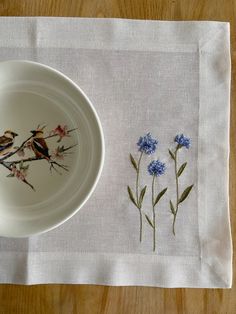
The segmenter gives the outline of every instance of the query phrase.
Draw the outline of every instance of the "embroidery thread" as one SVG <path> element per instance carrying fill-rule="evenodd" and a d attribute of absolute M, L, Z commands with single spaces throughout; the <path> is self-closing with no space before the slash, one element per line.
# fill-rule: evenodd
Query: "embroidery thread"
<path fill-rule="evenodd" d="M 169 148 L 169 153 L 174 162 L 175 175 L 176 191 L 176 202 L 175 207 L 172 201 L 170 199 L 170 209 L 173 216 L 172 231 L 174 236 L 175 234 L 175 228 L 176 218 L 178 213 L 179 207 L 180 204 L 185 201 L 192 189 L 194 185 L 193 184 L 189 186 L 182 192 L 181 196 L 180 197 L 179 188 L 179 178 L 182 174 L 187 166 L 187 162 L 183 163 L 178 170 L 178 158 L 177 160 L 179 150 L 184 147 L 187 149 L 191 148 L 190 147 L 190 138 L 186 137 L 182 134 L 176 136 L 174 140 L 177 144 L 175 149 L 173 153 Z"/>
<path fill-rule="evenodd" d="M 142 206 L 147 187 L 146 185 L 140 190 L 140 170 L 141 162 L 143 155 L 144 154 L 149 155 L 153 154 L 156 150 L 158 142 L 158 141 L 153 138 L 152 138 L 150 133 L 148 133 L 144 136 L 139 138 L 137 144 L 140 154 L 137 162 L 132 155 L 131 153 L 130 156 L 130 161 L 134 168 L 136 173 L 135 192 L 135 196 L 130 186 L 127 186 L 127 189 L 129 197 L 131 201 L 139 211 L 139 220 L 140 226 L 139 237 L 139 241 L 142 242 L 143 224 Z"/>
<path fill-rule="evenodd" d="M 166 169 L 165 163 L 160 162 L 162 161 L 157 160 L 153 160 L 148 166 L 148 170 L 149 174 L 153 177 L 152 180 L 152 218 L 151 220 L 147 214 L 145 214 L 145 216 L 147 221 L 151 227 L 153 231 L 153 252 L 155 252 L 156 248 L 156 216 L 155 207 L 166 192 L 167 188 L 164 189 L 156 195 L 155 194 L 155 183 L 158 177 L 164 174 Z"/>

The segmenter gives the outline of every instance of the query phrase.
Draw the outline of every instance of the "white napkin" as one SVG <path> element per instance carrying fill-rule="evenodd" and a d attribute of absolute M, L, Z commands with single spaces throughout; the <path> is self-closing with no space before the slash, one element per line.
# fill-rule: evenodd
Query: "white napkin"
<path fill-rule="evenodd" d="M 228 195 L 229 119 L 230 69 L 229 24 L 218 22 L 180 22 L 63 18 L 4 18 L 0 19 L 0 60 L 17 59 L 35 60 L 58 69 L 75 81 L 89 97 L 97 110 L 104 130 L 106 149 L 105 165 L 98 187 L 88 202 L 72 219 L 53 231 L 26 239 L 0 239 L 0 282 L 5 283 L 76 283 L 122 285 L 139 285 L 169 287 L 193 287 L 230 288 L 232 279 L 232 253 L 229 218 Z M 136 187 L 138 160 L 143 151 L 139 169 L 138 185 Z M 130 161 L 130 153 L 134 160 Z"/>

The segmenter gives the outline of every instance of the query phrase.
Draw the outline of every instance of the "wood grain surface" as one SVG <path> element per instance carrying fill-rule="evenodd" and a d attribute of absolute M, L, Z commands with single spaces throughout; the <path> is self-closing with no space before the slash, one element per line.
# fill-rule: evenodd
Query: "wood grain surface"
<path fill-rule="evenodd" d="M 73 313 L 88 314 L 98 313 L 125 314 L 147 314 L 152 313 L 183 314 L 236 314 L 236 288 L 234 275 L 233 288 L 229 290 L 215 289 L 168 289 L 141 287 L 115 287 L 80 285 L 44 285 L 32 286 L 0 285 L 0 314 L 16 313 L 23 314 L 69 314 Z M 230 0 L 98 0 L 0 0 L 0 15 L 5 16 L 67 16 L 90 17 L 112 17 L 140 19 L 181 20 L 207 20 L 230 21 L 231 25 L 232 80 L 231 113 L 231 146 L 230 169 L 230 198 L 232 231 L 233 239 L 236 239 L 236 230 L 235 226 L 236 218 L 236 123 L 235 87 L 236 43 L 235 39 L 236 19 L 236 0 Z M 234 269 L 236 265 L 234 258 Z"/>

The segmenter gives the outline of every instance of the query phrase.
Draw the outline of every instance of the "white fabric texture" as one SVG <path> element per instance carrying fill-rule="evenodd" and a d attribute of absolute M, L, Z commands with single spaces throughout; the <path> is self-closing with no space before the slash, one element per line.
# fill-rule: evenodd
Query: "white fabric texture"
<path fill-rule="evenodd" d="M 1 17 L 0 22 L 0 60 L 25 59 L 44 63 L 61 71 L 77 83 L 91 100 L 100 117 L 104 132 L 106 150 L 104 167 L 101 178 L 93 195 L 80 211 L 66 223 L 48 233 L 23 239 L 0 238 L 0 282 L 33 284 L 44 283 L 72 283 L 118 285 L 134 285 L 167 287 L 230 288 L 232 281 L 232 253 L 229 216 L 228 189 L 230 75 L 230 57 L 229 24 L 221 22 L 177 22 L 104 19 L 56 18 L 9 18 Z M 153 155 L 143 154 L 140 170 L 140 189 L 147 184 L 142 209 L 142 243 L 139 238 L 140 228 L 139 211 L 131 201 L 127 192 L 127 184 L 134 192 L 136 172 L 129 159 L 130 152 L 137 162 L 140 153 L 137 144 L 139 137 L 148 133 L 159 142 Z M 175 224 L 175 236 L 172 229 L 173 215 L 170 209 L 170 199 L 175 203 L 176 179 L 173 160 L 168 152 L 168 148 L 173 152 L 177 144 L 174 140 L 175 136 L 182 133 L 191 139 L 190 148 L 182 147 L 178 152 L 178 164 L 188 163 L 178 180 L 181 192 L 188 186 L 195 184 L 187 197 L 180 205 Z M 156 249 L 153 253 L 153 227 L 148 223 L 145 214 L 152 220 L 152 177 L 147 170 L 148 163 L 158 158 L 167 165 L 165 174 L 158 176 L 155 193 L 168 189 L 156 206 Z"/>

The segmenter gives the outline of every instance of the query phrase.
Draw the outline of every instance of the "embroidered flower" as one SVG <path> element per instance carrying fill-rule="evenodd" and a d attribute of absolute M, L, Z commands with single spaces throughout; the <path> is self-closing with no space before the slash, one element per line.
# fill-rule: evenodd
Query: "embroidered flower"
<path fill-rule="evenodd" d="M 149 155 L 155 152 L 155 151 L 157 147 L 158 141 L 152 138 L 150 133 L 148 133 L 144 136 L 139 138 L 139 140 L 137 144 L 138 147 L 140 152 L 144 152 L 145 154 Z"/>
<path fill-rule="evenodd" d="M 192 189 L 194 185 L 193 184 L 187 187 L 180 194 L 180 190 L 179 181 L 180 177 L 184 172 L 187 166 L 187 162 L 185 162 L 181 165 L 178 164 L 178 156 L 179 148 L 180 148 L 184 147 L 188 149 L 190 148 L 190 138 L 186 137 L 182 134 L 176 135 L 176 136 L 174 140 L 177 144 L 174 150 L 175 151 L 173 151 L 169 149 L 169 153 L 171 157 L 174 162 L 174 167 L 175 171 L 174 172 L 176 188 L 176 200 L 174 201 L 170 200 L 170 211 L 173 216 L 172 231 L 174 236 L 175 234 L 175 228 L 176 218 L 178 213 L 179 207 L 185 200 L 188 196 Z"/>
<path fill-rule="evenodd" d="M 153 252 L 155 252 L 156 248 L 156 212 L 155 208 L 160 200 L 166 192 L 167 191 L 167 187 L 161 191 L 157 194 L 156 195 L 155 188 L 155 182 L 157 181 L 157 177 L 162 175 L 164 174 L 166 169 L 165 164 L 166 163 L 163 163 L 158 160 L 153 160 L 148 166 L 148 171 L 149 173 L 152 177 L 152 195 L 151 199 L 152 203 L 152 217 L 149 216 L 151 215 L 145 214 L 145 217 L 148 223 L 152 228 L 153 236 Z"/>
<path fill-rule="evenodd" d="M 180 147 L 186 147 L 188 150 L 190 146 L 190 138 L 186 137 L 182 134 L 179 135 L 176 135 L 175 139 L 174 141 L 179 144 Z"/>
<path fill-rule="evenodd" d="M 142 241 L 142 233 L 143 217 L 142 208 L 143 202 L 147 187 L 145 184 L 140 191 L 141 186 L 140 185 L 140 173 L 141 161 L 144 153 L 148 155 L 154 153 L 157 147 L 158 141 L 152 138 L 150 133 L 148 133 L 142 137 L 140 137 L 137 143 L 138 149 L 140 153 L 138 158 L 137 160 L 132 156 L 134 155 L 130 154 L 130 161 L 136 173 L 136 175 L 135 190 L 133 192 L 130 186 L 127 186 L 127 189 L 129 197 L 131 201 L 139 211 L 140 228 L 139 239 L 141 243 Z"/>
<path fill-rule="evenodd" d="M 166 169 L 165 163 L 163 163 L 158 160 L 153 160 L 148 166 L 148 171 L 150 175 L 155 176 L 160 176 L 164 174 Z"/>

